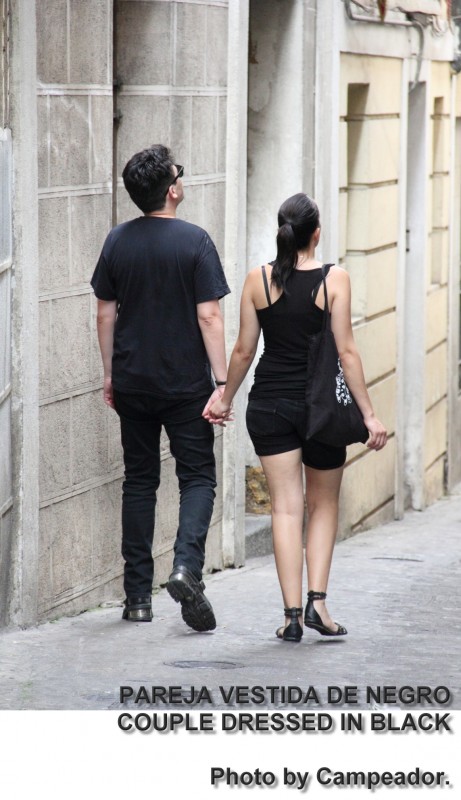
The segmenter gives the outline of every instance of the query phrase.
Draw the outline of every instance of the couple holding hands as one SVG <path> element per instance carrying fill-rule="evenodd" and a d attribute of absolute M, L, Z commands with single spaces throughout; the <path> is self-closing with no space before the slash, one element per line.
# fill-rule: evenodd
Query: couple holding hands
<path fill-rule="evenodd" d="M 322 266 L 314 257 L 320 236 L 320 218 L 317 203 L 302 192 L 287 199 L 279 209 L 275 259 L 248 272 L 241 297 L 240 328 L 227 370 L 220 299 L 230 291 L 214 244 L 203 229 L 177 218 L 175 210 L 184 197 L 183 167 L 174 163 L 169 149 L 157 144 L 131 157 L 123 172 L 124 185 L 143 216 L 112 228 L 105 242 L 91 282 L 98 301 L 97 327 L 104 371 L 104 401 L 119 414 L 125 469 L 122 503 L 122 554 L 125 561 L 123 618 L 130 621 L 152 620 L 153 540 L 156 494 L 160 480 L 160 431 L 164 425 L 175 462 L 180 494 L 179 515 L 172 572 L 165 588 L 180 605 L 184 622 L 196 631 L 213 630 L 217 623 L 202 580 L 206 538 L 213 508 L 216 483 L 212 423 L 223 425 L 232 419 L 232 402 L 255 357 L 261 330 L 265 348 L 255 372 L 246 415 L 247 429 L 267 479 L 271 503 L 274 555 L 282 593 L 285 620 L 275 633 L 281 641 L 300 642 L 304 625 L 326 636 L 344 636 L 348 631 L 329 616 L 325 599 L 338 522 L 338 501 L 347 448 L 306 438 L 306 362 L 309 337 L 321 331 L 327 283 L 331 323 L 346 383 L 360 410 L 369 436 L 366 446 L 377 451 L 386 445 L 387 432 L 373 412 L 352 330 L 349 275 L 344 269 L 332 265 L 324 284 Z M 308 592 L 305 610 L 302 604 L 304 499 L 307 505 L 306 557 Z"/>

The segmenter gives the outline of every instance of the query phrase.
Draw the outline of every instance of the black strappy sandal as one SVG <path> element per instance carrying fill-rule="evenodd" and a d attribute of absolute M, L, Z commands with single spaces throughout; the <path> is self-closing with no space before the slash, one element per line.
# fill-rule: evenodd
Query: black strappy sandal
<path fill-rule="evenodd" d="M 303 635 L 303 630 L 298 618 L 302 613 L 303 609 L 301 608 L 292 607 L 284 609 L 285 616 L 290 617 L 290 622 L 286 627 L 282 626 L 276 630 L 276 634 L 277 638 L 287 641 L 294 642 L 299 642 Z"/>
<path fill-rule="evenodd" d="M 314 607 L 314 600 L 324 600 L 327 596 L 325 592 L 309 591 L 307 596 L 308 600 L 305 611 L 304 620 L 305 626 L 318 631 L 321 635 L 333 637 L 347 635 L 347 630 L 341 625 L 334 623 L 339 626 L 337 631 L 332 631 L 324 625 L 320 616 Z"/>

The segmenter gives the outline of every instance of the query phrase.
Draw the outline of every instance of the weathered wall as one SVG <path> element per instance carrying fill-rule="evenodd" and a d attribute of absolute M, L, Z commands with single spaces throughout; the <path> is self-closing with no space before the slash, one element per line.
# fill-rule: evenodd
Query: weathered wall
<path fill-rule="evenodd" d="M 112 0 L 89 0 L 44 0 L 37 4 L 37 69 L 38 143 L 40 358 L 40 535 L 39 558 L 39 618 L 80 610 L 120 592 L 120 505 L 121 459 L 115 415 L 103 405 L 100 388 L 102 372 L 96 334 L 95 307 L 89 282 L 102 243 L 111 226 L 112 130 Z"/>
<path fill-rule="evenodd" d="M 0 5 L 1 24 L 0 33 L 0 626 L 7 622 L 7 609 L 10 590 L 8 578 L 12 552 L 12 515 L 13 497 L 12 474 L 11 429 L 11 283 L 12 261 L 12 218 L 11 199 L 12 151 L 10 131 L 5 127 L 9 124 L 8 91 L 9 66 L 8 61 L 9 49 L 7 39 L 6 19 L 7 7 L 6 0 L 1 0 Z"/>
<path fill-rule="evenodd" d="M 425 391 L 424 493 L 427 505 L 434 501 L 444 493 L 444 474 L 447 451 L 447 387 L 448 282 L 450 246 L 450 172 L 454 167 L 451 136 L 451 109 L 452 101 L 450 64 L 434 62 L 431 67 L 429 100 L 428 104 L 430 137 L 428 159 L 430 166 L 429 182 L 428 259 L 426 275 L 426 292 Z"/>
<path fill-rule="evenodd" d="M 210 233 L 222 258 L 224 254 L 225 210 L 228 4 L 219 0 L 205 2 L 138 2 L 134 0 L 115 0 L 115 37 L 117 93 L 117 111 L 121 115 L 116 137 L 117 189 L 117 220 L 121 221 L 139 214 L 123 187 L 120 176 L 125 164 L 132 154 L 155 142 L 167 143 L 172 149 L 176 161 L 185 166 L 185 200 L 178 209 L 178 216 L 203 227 Z M 173 460 L 169 452 L 168 441 L 163 433 L 162 460 L 162 480 L 157 508 L 154 550 L 156 583 L 165 581 L 170 570 L 177 523 L 178 493 Z M 215 507 L 207 543 L 206 569 L 222 568 L 222 429 L 216 428 L 216 449 L 218 484 Z"/>
<path fill-rule="evenodd" d="M 340 264 L 347 268 L 351 276 L 354 325 L 354 334 L 362 359 L 371 398 L 377 415 L 387 427 L 390 438 L 386 447 L 378 456 L 360 444 L 348 448 L 348 460 L 343 481 L 341 522 L 343 533 L 393 517 L 396 365 L 396 290 L 399 190 L 399 157 L 401 64 L 398 59 L 384 59 L 343 54 L 341 58 L 340 133 Z"/>
<path fill-rule="evenodd" d="M 341 60 L 340 183 L 340 259 L 352 277 L 354 329 L 376 413 L 387 426 L 390 437 L 387 447 L 377 456 L 359 444 L 349 450 L 344 482 L 342 523 L 345 533 L 391 518 L 397 511 L 396 486 L 401 486 L 407 504 L 420 509 L 443 495 L 447 450 L 447 342 L 448 320 L 447 287 L 450 253 L 450 176 L 454 166 L 450 130 L 452 86 L 449 64 L 441 61 L 427 62 L 419 86 L 410 92 L 411 83 L 404 84 L 404 60 L 342 53 Z M 395 447 L 405 450 L 404 461 L 398 463 Z M 406 174 L 401 171 L 402 151 L 406 157 Z M 399 385 L 403 393 L 403 406 L 398 404 Z M 397 413 L 403 414 L 397 431 Z"/>

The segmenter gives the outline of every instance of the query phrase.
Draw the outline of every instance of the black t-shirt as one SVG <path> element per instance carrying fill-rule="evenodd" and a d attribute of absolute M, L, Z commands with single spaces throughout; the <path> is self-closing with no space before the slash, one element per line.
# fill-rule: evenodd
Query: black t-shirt
<path fill-rule="evenodd" d="M 181 395 L 190 396 L 211 390 L 211 371 L 197 318 L 197 304 L 221 298 L 230 292 L 215 245 L 203 229 L 179 219 L 144 216 L 116 226 L 108 235 L 91 281 L 96 297 L 102 300 L 117 300 L 117 317 L 115 325 L 112 370 L 112 386 L 120 392 L 149 393 L 159 396 Z"/>

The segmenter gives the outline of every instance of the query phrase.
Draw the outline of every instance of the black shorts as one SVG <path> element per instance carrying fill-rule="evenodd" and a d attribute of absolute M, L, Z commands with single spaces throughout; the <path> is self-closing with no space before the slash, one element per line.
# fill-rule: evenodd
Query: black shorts
<path fill-rule="evenodd" d="M 303 438 L 306 427 L 305 405 L 303 401 L 290 399 L 255 399 L 249 401 L 246 416 L 247 428 L 257 456 L 266 456 L 279 454 L 300 448 L 302 452 L 302 461 L 305 466 L 321 470 L 335 469 L 344 465 L 346 458 L 346 447 L 334 447 L 319 442 L 313 439 L 307 441 Z"/>

